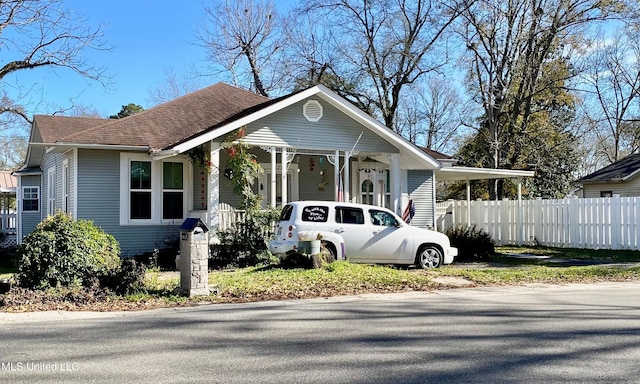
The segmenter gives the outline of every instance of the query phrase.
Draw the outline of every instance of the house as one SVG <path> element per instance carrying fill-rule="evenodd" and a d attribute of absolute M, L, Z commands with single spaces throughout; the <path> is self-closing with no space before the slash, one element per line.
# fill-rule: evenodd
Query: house
<path fill-rule="evenodd" d="M 622 159 L 577 180 L 576 184 L 581 185 L 581 197 L 588 198 L 608 197 L 617 196 L 625 197 L 634 196 L 640 196 L 640 154 L 632 154 Z"/>
<path fill-rule="evenodd" d="M 133 255 L 160 248 L 177 237 L 180 225 L 188 217 L 202 218 L 212 229 L 220 226 L 220 206 L 237 206 L 240 198 L 233 193 L 225 171 L 228 155 L 221 145 L 227 136 L 243 128 L 246 133 L 242 140 L 248 144 L 264 170 L 253 187 L 262 196 L 262 205 L 275 207 L 294 200 L 344 200 L 388 207 L 400 214 L 411 198 L 416 208 L 412 225 L 434 228 L 435 204 L 434 188 L 436 171 L 442 168 L 440 161 L 398 135 L 324 86 L 319 85 L 276 99 L 270 99 L 221 83 L 208 87 L 128 117 L 116 120 L 39 115 L 34 117 L 25 164 L 15 174 L 18 179 L 18 237 L 19 241 L 45 217 L 60 210 L 80 219 L 89 219 L 119 240 L 124 255 Z M 189 154 L 197 150 L 207 155 L 210 168 L 191 161 Z"/>
<path fill-rule="evenodd" d="M 10 171 L 0 171 L 0 225 L 0 248 L 5 248 L 15 246 L 16 242 L 15 234 L 16 224 L 16 215 L 12 203 L 16 196 L 17 185 L 17 181 L 16 177 L 12 175 Z"/>

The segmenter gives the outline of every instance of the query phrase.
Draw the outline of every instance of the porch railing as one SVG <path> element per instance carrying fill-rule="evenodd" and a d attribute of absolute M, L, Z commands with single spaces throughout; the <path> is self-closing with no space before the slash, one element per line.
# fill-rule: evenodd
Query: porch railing
<path fill-rule="evenodd" d="M 246 211 L 236 209 L 226 204 L 221 204 L 218 214 L 219 224 L 219 229 L 223 231 L 231 228 L 234 223 L 245 220 L 246 215 Z"/>
<path fill-rule="evenodd" d="M 0 222 L 0 232 L 7 233 L 15 233 L 16 231 L 16 214 L 14 213 L 2 213 L 4 214 L 0 214 L 1 219 Z"/>

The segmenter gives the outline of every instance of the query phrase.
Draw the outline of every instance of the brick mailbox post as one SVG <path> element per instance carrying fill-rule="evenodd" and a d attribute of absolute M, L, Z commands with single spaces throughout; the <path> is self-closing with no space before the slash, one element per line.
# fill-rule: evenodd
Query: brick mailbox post
<path fill-rule="evenodd" d="M 187 218 L 180 228 L 180 273 L 181 289 L 187 293 L 189 297 L 201 295 L 209 295 L 208 278 L 208 258 L 209 250 L 208 227 L 198 218 Z"/>

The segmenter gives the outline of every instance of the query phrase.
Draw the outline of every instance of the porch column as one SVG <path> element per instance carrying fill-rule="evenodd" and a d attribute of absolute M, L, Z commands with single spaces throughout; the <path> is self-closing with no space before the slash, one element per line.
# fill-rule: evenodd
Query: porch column
<path fill-rule="evenodd" d="M 349 183 L 350 175 L 350 167 L 349 167 L 351 152 L 346 150 L 344 157 L 344 165 L 342 174 L 343 176 L 343 198 L 345 202 L 350 202 L 350 181 Z"/>
<path fill-rule="evenodd" d="M 341 201 L 340 198 L 340 176 L 341 178 L 340 171 L 339 150 L 335 150 L 334 172 L 334 200 L 337 201 Z"/>
<path fill-rule="evenodd" d="M 271 161 L 271 173 L 269 190 L 270 192 L 270 206 L 275 209 L 277 202 L 276 196 L 277 198 L 277 154 L 276 147 L 270 147 Z"/>
<path fill-rule="evenodd" d="M 219 228 L 219 198 L 220 176 L 220 150 L 221 148 L 220 143 L 210 141 L 210 156 L 211 166 L 208 175 L 209 182 L 208 183 L 209 194 L 208 203 L 208 224 L 210 228 Z"/>
<path fill-rule="evenodd" d="M 0 229 L 2 232 L 6 232 L 7 230 L 8 204 L 8 194 L 2 193 L 2 224 Z"/>
<path fill-rule="evenodd" d="M 470 181 L 467 177 L 466 184 L 467 205 L 467 227 L 471 227 L 471 192 Z"/>
<path fill-rule="evenodd" d="M 281 206 L 285 207 L 284 206 L 287 202 L 287 149 L 284 147 L 282 148 L 281 159 Z"/>
<path fill-rule="evenodd" d="M 390 177 L 391 209 L 397 214 L 401 214 L 401 179 L 400 158 L 400 154 L 394 153 L 389 155 L 390 165 Z"/>

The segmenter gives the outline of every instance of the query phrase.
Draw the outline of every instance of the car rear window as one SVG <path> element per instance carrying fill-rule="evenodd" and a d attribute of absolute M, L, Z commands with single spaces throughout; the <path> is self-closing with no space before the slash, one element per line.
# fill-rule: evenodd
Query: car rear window
<path fill-rule="evenodd" d="M 293 210 L 293 206 L 291 205 L 286 205 L 283 209 L 281 213 L 279 221 L 288 221 L 291 219 L 291 215 Z"/>
<path fill-rule="evenodd" d="M 326 206 L 304 206 L 301 217 L 302 221 L 313 222 L 328 222 L 328 216 L 329 208 Z"/>
<path fill-rule="evenodd" d="M 364 217 L 363 210 L 358 208 L 346 207 L 336 207 L 336 223 L 353 224 L 364 224 Z"/>

